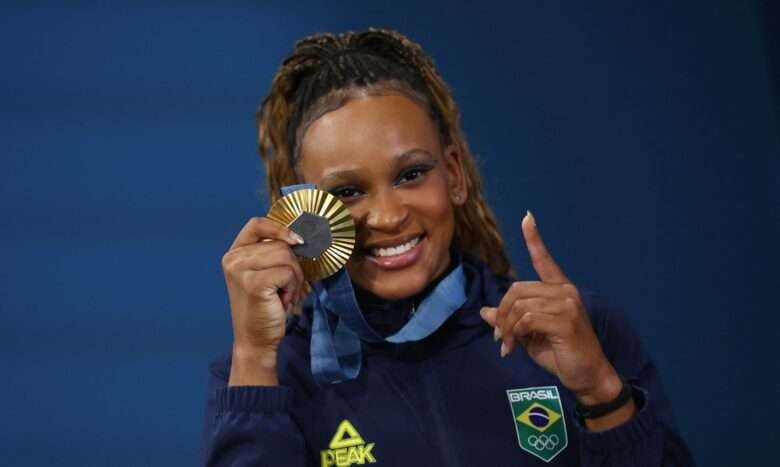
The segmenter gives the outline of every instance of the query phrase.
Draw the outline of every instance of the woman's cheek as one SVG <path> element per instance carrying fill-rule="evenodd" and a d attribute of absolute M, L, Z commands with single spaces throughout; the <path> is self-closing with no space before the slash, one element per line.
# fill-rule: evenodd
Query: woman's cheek
<path fill-rule="evenodd" d="M 449 194 L 443 182 L 436 185 L 414 195 L 418 209 L 424 222 L 431 224 L 432 228 L 440 229 L 445 227 L 441 222 L 449 223 L 448 220 L 454 218 L 454 212 L 450 200 Z"/>

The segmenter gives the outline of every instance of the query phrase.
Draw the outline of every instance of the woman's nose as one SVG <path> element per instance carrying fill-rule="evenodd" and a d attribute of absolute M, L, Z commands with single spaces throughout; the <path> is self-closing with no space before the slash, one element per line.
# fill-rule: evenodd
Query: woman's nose
<path fill-rule="evenodd" d="M 396 192 L 391 189 L 386 192 L 375 195 L 369 208 L 366 218 L 366 222 L 367 226 L 373 229 L 392 232 L 400 230 L 404 225 L 408 217 L 408 210 Z"/>

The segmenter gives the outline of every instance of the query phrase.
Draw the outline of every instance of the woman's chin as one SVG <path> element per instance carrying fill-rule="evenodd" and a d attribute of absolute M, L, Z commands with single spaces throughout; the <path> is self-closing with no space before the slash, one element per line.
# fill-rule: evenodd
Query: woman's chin
<path fill-rule="evenodd" d="M 362 289 L 384 300 L 388 301 L 405 299 L 416 295 L 426 288 L 428 282 L 422 277 L 414 277 L 418 274 L 392 274 L 398 277 L 387 277 L 391 275 L 380 274 L 376 277 L 369 280 L 362 276 L 358 273 L 354 274 L 350 273 L 354 283 Z"/>

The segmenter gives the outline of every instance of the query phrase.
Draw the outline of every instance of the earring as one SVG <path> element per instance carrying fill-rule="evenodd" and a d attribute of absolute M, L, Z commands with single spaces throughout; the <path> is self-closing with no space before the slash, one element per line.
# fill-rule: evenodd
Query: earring
<path fill-rule="evenodd" d="M 461 202 L 462 196 L 460 192 L 456 192 L 453 197 L 454 201 L 457 203 Z"/>

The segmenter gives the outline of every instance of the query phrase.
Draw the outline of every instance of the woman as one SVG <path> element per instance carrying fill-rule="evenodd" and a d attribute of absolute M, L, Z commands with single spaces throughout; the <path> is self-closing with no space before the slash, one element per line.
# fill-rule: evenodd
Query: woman
<path fill-rule="evenodd" d="M 361 33 L 315 35 L 301 40 L 282 64 L 258 113 L 260 143 L 271 196 L 275 201 L 285 186 L 308 182 L 344 201 L 356 224 L 357 246 L 346 267 L 348 294 L 331 303 L 329 294 L 310 293 L 292 248 L 304 241 L 293 232 L 265 218 L 251 218 L 222 259 L 230 300 L 234 340 L 231 355 L 212 363 L 204 436 L 204 462 L 209 465 L 520 465 L 595 465 L 628 466 L 692 465 L 690 456 L 676 429 L 656 370 L 625 321 L 598 299 L 572 285 L 546 249 L 531 213 L 522 220 L 522 231 L 539 281 L 512 281 L 509 261 L 492 212 L 484 200 L 478 172 L 459 125 L 458 109 L 448 88 L 420 47 L 395 31 L 371 30 Z M 290 316 L 290 310 L 300 306 L 303 312 Z"/>

